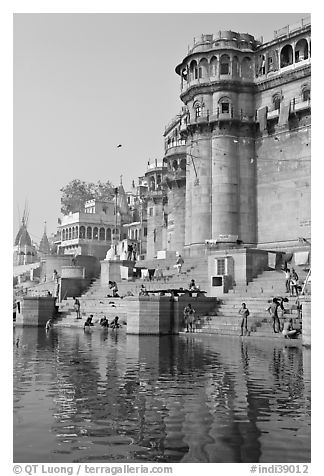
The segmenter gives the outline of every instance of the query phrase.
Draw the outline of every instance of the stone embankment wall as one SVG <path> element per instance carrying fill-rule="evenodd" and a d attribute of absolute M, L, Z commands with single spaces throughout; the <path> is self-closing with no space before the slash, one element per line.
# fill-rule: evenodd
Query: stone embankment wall
<path fill-rule="evenodd" d="M 16 326 L 32 326 L 41 327 L 45 326 L 46 322 L 49 318 L 54 316 L 56 312 L 55 303 L 55 298 L 51 297 L 25 297 L 17 303 Z"/>
<path fill-rule="evenodd" d="M 188 296 L 170 297 L 172 296 L 139 296 L 141 297 L 127 298 L 128 307 L 127 310 L 127 334 L 150 335 L 177 334 L 182 330 L 184 325 L 183 318 L 183 310 L 186 305 L 190 303 L 195 310 L 195 317 L 206 314 L 217 307 L 217 300 L 214 298 L 196 298 Z"/>

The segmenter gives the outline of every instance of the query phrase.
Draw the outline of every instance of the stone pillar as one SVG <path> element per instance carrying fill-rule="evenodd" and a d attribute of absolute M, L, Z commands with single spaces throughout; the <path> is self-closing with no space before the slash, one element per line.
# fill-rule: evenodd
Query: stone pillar
<path fill-rule="evenodd" d="M 108 286 L 109 281 L 115 281 L 116 283 L 121 282 L 121 277 L 120 266 L 122 265 L 122 261 L 118 260 L 104 260 L 100 262 L 101 264 L 101 271 L 100 275 L 101 285 L 104 286 Z"/>
<path fill-rule="evenodd" d="M 237 145 L 234 141 L 232 136 L 228 135 L 219 135 L 221 131 L 217 131 L 212 140 L 212 148 L 213 152 L 212 163 L 212 238 L 216 240 L 219 235 L 239 235 L 239 170 Z"/>
<path fill-rule="evenodd" d="M 168 218 L 168 227 L 167 250 L 172 251 L 178 251 L 181 255 L 184 247 L 185 231 L 185 199 L 186 201 L 185 192 L 185 186 L 178 187 L 174 181 L 171 188 L 168 193 L 168 207 L 169 211 Z"/>
<path fill-rule="evenodd" d="M 195 250 L 204 246 L 205 240 L 211 237 L 211 201 L 210 199 L 212 191 L 211 183 L 211 143 L 209 135 L 201 133 L 194 136 L 192 140 L 188 142 L 187 151 L 187 159 L 190 164 L 190 175 L 187 175 L 187 189 L 191 195 L 191 220 L 186 226 L 186 232 L 188 224 L 190 228 L 190 242 L 188 234 L 185 239 L 185 244 L 190 246 L 190 254 L 195 254 Z"/>
<path fill-rule="evenodd" d="M 254 140 L 250 138 L 238 138 L 239 142 L 236 143 L 238 152 L 239 166 L 239 223 L 238 236 L 240 240 L 247 244 L 253 244 L 257 242 L 256 223 L 256 164 L 254 148 Z"/>

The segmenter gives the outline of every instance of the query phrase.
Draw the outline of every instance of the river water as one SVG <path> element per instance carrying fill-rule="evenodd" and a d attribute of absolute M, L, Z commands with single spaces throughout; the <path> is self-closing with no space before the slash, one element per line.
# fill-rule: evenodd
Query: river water
<path fill-rule="evenodd" d="M 310 350 L 289 345 L 283 340 L 273 341 L 265 339 L 196 335 L 153 337 L 126 335 L 125 330 L 96 330 L 86 333 L 78 329 L 51 329 L 47 334 L 44 329 L 15 328 L 13 348 L 14 356 L 14 462 L 64 463 L 107 462 L 211 462 L 215 463 L 260 462 L 310 462 Z"/>

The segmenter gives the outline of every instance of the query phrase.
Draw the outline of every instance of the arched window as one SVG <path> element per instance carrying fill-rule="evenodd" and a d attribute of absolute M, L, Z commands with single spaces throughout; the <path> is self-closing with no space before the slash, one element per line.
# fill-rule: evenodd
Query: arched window
<path fill-rule="evenodd" d="M 72 230 L 70 227 L 68 230 L 68 239 L 71 240 L 72 238 Z"/>
<path fill-rule="evenodd" d="M 181 159 L 180 164 L 180 169 L 182 170 L 186 170 L 186 159 Z"/>
<path fill-rule="evenodd" d="M 280 54 L 280 67 L 283 68 L 293 64 L 293 50 L 291 45 L 289 44 L 283 47 Z"/>
<path fill-rule="evenodd" d="M 87 227 L 86 236 L 87 239 L 92 239 L 92 229 L 89 225 L 89 227 Z"/>
<path fill-rule="evenodd" d="M 229 98 L 228 97 L 224 97 L 219 100 L 219 110 L 221 114 L 229 114 L 231 111 L 231 102 Z"/>
<path fill-rule="evenodd" d="M 190 79 L 198 79 L 198 70 L 197 63 L 194 59 L 190 64 Z"/>
<path fill-rule="evenodd" d="M 106 231 L 106 241 L 111 241 L 111 230 L 109 227 Z"/>
<path fill-rule="evenodd" d="M 75 227 L 72 227 L 72 239 L 76 238 L 75 237 Z"/>
<path fill-rule="evenodd" d="M 302 93 L 302 100 L 305 101 L 309 101 L 311 99 L 310 90 L 308 87 L 304 87 L 306 88 L 303 88 Z"/>
<path fill-rule="evenodd" d="M 225 54 L 221 56 L 220 61 L 220 74 L 223 75 L 229 75 L 230 73 L 230 57 L 227 55 Z"/>
<path fill-rule="evenodd" d="M 79 228 L 77 225 L 75 228 L 75 238 L 78 238 L 79 236 Z"/>
<path fill-rule="evenodd" d="M 183 79 L 183 80 L 187 81 L 188 77 L 188 72 L 186 68 L 185 67 L 182 71 L 181 75 Z"/>
<path fill-rule="evenodd" d="M 151 178 L 150 176 L 150 190 L 153 191 L 155 190 L 155 179 L 153 175 Z"/>
<path fill-rule="evenodd" d="M 80 226 L 80 236 L 79 234 L 80 239 L 84 239 L 85 237 L 85 228 L 84 226 Z"/>
<path fill-rule="evenodd" d="M 206 58 L 202 58 L 199 63 L 199 78 L 208 78 L 208 62 Z"/>
<path fill-rule="evenodd" d="M 239 66 L 238 57 L 236 56 L 234 56 L 232 62 L 232 76 L 233 78 L 237 78 L 239 75 Z"/>
<path fill-rule="evenodd" d="M 66 233 L 64 228 L 62 231 L 62 241 L 65 241 L 66 239 Z"/>
<path fill-rule="evenodd" d="M 93 238 L 94 240 L 98 240 L 98 228 L 96 227 L 94 227 L 93 232 Z"/>
<path fill-rule="evenodd" d="M 135 240 L 138 240 L 138 231 L 136 228 L 135 233 Z"/>
<path fill-rule="evenodd" d="M 202 113 L 202 107 L 200 103 L 198 102 L 197 101 L 194 105 L 195 114 L 195 118 L 201 117 Z"/>
<path fill-rule="evenodd" d="M 277 94 L 273 96 L 272 100 L 273 102 L 274 110 L 280 109 L 281 97 L 279 94 Z"/>
<path fill-rule="evenodd" d="M 241 70 L 242 78 L 245 79 L 252 79 L 253 77 L 253 70 L 251 58 L 247 57 L 244 57 L 242 63 Z"/>
<path fill-rule="evenodd" d="M 306 40 L 307 39 L 301 39 L 296 43 L 295 50 L 295 63 L 302 61 L 308 58 L 308 44 Z"/>
<path fill-rule="evenodd" d="M 266 62 L 265 57 L 264 55 L 260 55 L 259 58 L 259 73 L 261 74 L 265 74 L 266 70 Z"/>
<path fill-rule="evenodd" d="M 99 233 L 99 240 L 104 241 L 105 239 L 105 229 L 101 227 Z"/>
<path fill-rule="evenodd" d="M 210 76 L 215 77 L 216 77 L 217 73 L 217 58 L 214 56 L 213 56 L 210 62 Z"/>

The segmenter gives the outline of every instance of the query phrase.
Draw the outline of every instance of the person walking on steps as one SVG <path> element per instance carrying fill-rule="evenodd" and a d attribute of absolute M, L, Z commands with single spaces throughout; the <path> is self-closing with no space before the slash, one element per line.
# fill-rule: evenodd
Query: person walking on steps
<path fill-rule="evenodd" d="M 250 313 L 246 306 L 246 303 L 242 303 L 239 313 L 242 317 L 241 324 L 241 332 L 240 336 L 243 336 L 243 329 L 245 329 L 245 335 L 249 334 L 248 333 L 247 319 Z"/>
<path fill-rule="evenodd" d="M 181 255 L 179 254 L 178 258 L 177 258 L 175 266 L 177 269 L 179 274 L 181 274 L 181 270 L 184 263 L 184 261 Z"/>

